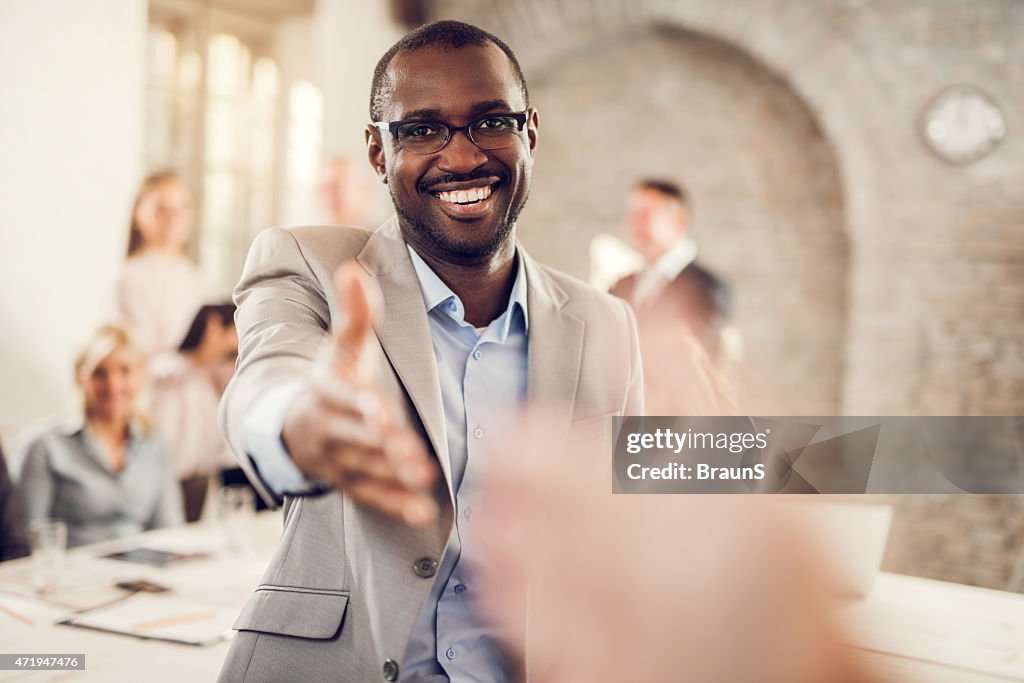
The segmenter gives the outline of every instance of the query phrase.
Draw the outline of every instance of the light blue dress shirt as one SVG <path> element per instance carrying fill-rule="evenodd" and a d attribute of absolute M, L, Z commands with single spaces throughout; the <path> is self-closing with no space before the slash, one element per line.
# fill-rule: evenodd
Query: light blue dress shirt
<path fill-rule="evenodd" d="M 506 310 L 480 333 L 464 319 L 463 303 L 410 247 L 410 254 L 421 286 L 428 315 L 440 383 L 455 504 L 455 525 L 431 592 L 415 628 L 403 669 L 402 681 L 436 681 L 500 683 L 511 679 L 495 643 L 478 620 L 472 605 L 474 585 L 467 568 L 477 560 L 476 549 L 465 533 L 472 525 L 472 515 L 485 503 L 479 499 L 480 479 L 494 444 L 490 439 L 492 432 L 525 398 L 527 374 L 527 292 L 524 268 L 519 267 Z M 458 555 L 452 548 L 461 546 Z"/>
<path fill-rule="evenodd" d="M 475 562 L 477 550 L 465 533 L 471 527 L 473 514 L 484 504 L 478 497 L 482 472 L 487 465 L 493 430 L 524 402 L 526 389 L 528 312 L 526 275 L 517 253 L 517 273 L 505 312 L 480 331 L 465 320 L 463 303 L 410 246 L 409 251 L 424 299 L 437 366 L 445 418 L 445 430 L 455 502 L 455 524 L 428 598 L 415 626 L 401 671 L 403 683 L 505 683 L 512 678 L 496 645 L 479 620 L 473 606 L 474 583 L 467 568 Z M 279 436 L 288 405 L 304 385 L 282 386 L 257 401 L 245 422 L 245 445 L 266 483 L 278 493 L 303 490 L 309 486 L 284 449 Z"/>

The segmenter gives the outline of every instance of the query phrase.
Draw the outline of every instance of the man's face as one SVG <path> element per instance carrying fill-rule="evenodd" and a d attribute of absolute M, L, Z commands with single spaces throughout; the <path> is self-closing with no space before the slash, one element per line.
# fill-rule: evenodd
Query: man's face
<path fill-rule="evenodd" d="M 528 196 L 537 136 L 537 112 L 530 110 L 526 127 L 508 147 L 484 151 L 467 138 L 464 131 L 454 132 L 444 148 L 433 154 L 419 154 L 405 149 L 386 131 L 367 128 L 369 160 L 376 171 L 385 176 L 406 239 L 417 251 L 451 263 L 476 263 L 488 259 L 510 243 L 515 221 Z M 396 55 L 388 69 L 392 85 L 391 101 L 385 109 L 384 120 L 433 120 L 458 128 L 484 115 L 525 111 L 526 105 L 513 68 L 506 55 L 495 45 L 449 50 L 430 48 Z"/>
<path fill-rule="evenodd" d="M 677 200 L 653 189 L 641 187 L 634 190 L 630 197 L 627 209 L 627 223 L 636 249 L 650 262 L 655 261 L 675 244 L 687 230 L 687 215 L 685 207 Z"/>

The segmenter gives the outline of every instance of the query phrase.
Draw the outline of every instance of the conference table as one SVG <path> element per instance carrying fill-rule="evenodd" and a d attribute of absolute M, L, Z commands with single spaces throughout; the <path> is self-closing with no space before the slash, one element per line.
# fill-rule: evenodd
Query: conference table
<path fill-rule="evenodd" d="M 0 671 L 0 681 L 146 681 L 150 683 L 215 680 L 229 646 L 228 639 L 206 647 L 136 637 L 57 624 L 71 609 L 137 597 L 113 586 L 116 582 L 145 580 L 171 589 L 168 594 L 237 614 L 259 582 L 282 529 L 282 513 L 269 511 L 256 514 L 244 526 L 244 544 L 239 548 L 235 537 L 229 545 L 226 530 L 218 523 L 201 522 L 170 529 L 154 530 L 137 536 L 73 549 L 67 553 L 63 585 L 37 613 L 25 599 L 32 594 L 30 557 L 0 564 L 0 653 L 85 654 L 85 670 L 59 671 Z M 102 558 L 110 553 L 140 547 L 208 555 L 202 558 L 184 560 L 162 567 Z M 6 607 L 22 620 L 2 609 Z"/>
<path fill-rule="evenodd" d="M 0 653 L 47 654 L 86 654 L 84 671 L 0 671 L 0 681 L 143 681 L 213 681 L 229 647 L 229 639 L 203 647 L 56 624 L 73 608 L 137 597 L 113 586 L 120 580 L 147 580 L 170 589 L 167 595 L 216 608 L 229 616 L 238 612 L 259 581 L 281 530 L 280 512 L 263 512 L 246 521 L 245 547 L 229 547 L 225 531 L 219 524 L 202 522 L 68 551 L 63 586 L 44 602 L 33 595 L 30 560 L 26 558 L 0 564 Z M 837 603 L 836 610 L 849 651 L 874 674 L 879 683 L 986 683 L 1024 680 L 1024 596 L 1016 594 L 882 572 L 877 576 L 869 597 Z M 108 553 L 141 547 L 206 554 L 159 568 L 103 557 Z"/>

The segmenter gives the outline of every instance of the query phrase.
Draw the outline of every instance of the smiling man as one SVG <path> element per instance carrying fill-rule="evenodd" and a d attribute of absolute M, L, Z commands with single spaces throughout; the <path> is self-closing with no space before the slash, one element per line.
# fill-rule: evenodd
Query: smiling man
<path fill-rule="evenodd" d="M 477 616 L 473 567 L 488 562 L 468 533 L 487 500 L 480 495 L 484 467 L 500 448 L 496 429 L 525 402 L 542 403 L 569 434 L 593 440 L 596 469 L 610 468 L 610 451 L 599 439 L 610 434 L 612 415 L 641 413 L 642 385 L 635 322 L 626 304 L 533 261 L 516 239 L 516 221 L 528 198 L 539 123 L 515 55 L 498 37 L 459 22 L 436 22 L 408 34 L 382 57 L 374 73 L 366 138 L 369 162 L 392 196 L 397 215 L 373 232 L 338 226 L 266 230 L 253 244 L 236 296 L 240 350 L 236 374 L 221 404 L 224 429 L 247 473 L 267 499 L 285 506 L 285 527 L 280 548 L 235 625 L 239 632 L 220 675 L 224 681 L 513 681 L 521 667 L 504 657 L 488 627 Z"/>

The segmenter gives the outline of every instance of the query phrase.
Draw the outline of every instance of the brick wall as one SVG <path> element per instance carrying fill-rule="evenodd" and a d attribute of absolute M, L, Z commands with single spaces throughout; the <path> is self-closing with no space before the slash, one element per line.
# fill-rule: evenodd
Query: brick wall
<path fill-rule="evenodd" d="M 778 413 L 910 414 L 1023 414 L 1024 406 L 1024 87 L 1024 3 L 1008 0 L 766 0 L 758 3 L 718 0 L 434 0 L 432 16 L 466 19 L 500 34 L 518 52 L 541 112 L 542 129 L 533 197 L 521 220 L 524 241 L 540 258 L 585 276 L 587 242 L 597 232 L 621 233 L 623 195 L 636 175 L 668 174 L 692 188 L 702 259 L 733 282 L 755 394 L 748 407 Z M 898 570 L 1003 588 L 1024 541 L 1024 502 L 1018 497 L 933 496 L 892 499 L 898 510 L 886 566 Z M 917 126 L 923 107 L 944 86 L 969 82 L 991 93 L 1006 115 L 1008 137 L 990 156 L 965 166 L 948 166 L 925 149 Z M 630 132 L 608 143 L 608 130 Z"/>

